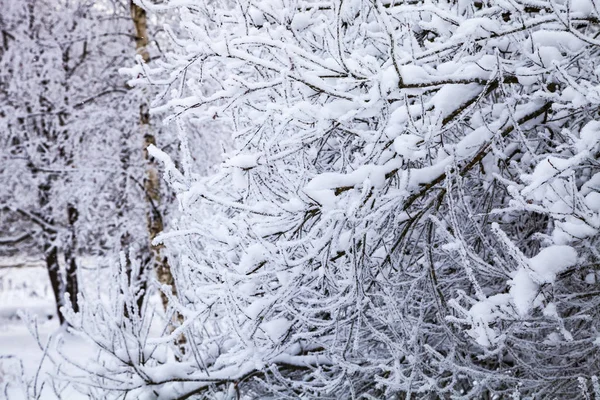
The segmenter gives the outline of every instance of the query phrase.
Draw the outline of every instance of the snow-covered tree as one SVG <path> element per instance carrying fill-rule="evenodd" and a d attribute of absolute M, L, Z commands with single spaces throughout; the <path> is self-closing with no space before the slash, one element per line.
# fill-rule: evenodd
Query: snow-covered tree
<path fill-rule="evenodd" d="M 180 298 L 171 298 L 171 310 L 186 318 L 182 325 L 162 335 L 151 334 L 152 313 L 123 320 L 118 316 L 126 303 L 134 308 L 135 284 L 125 281 L 111 309 L 91 302 L 80 314 L 69 314 L 74 326 L 97 343 L 100 355 L 79 383 L 111 392 L 165 399 L 202 398 L 491 398 L 509 396 L 565 397 L 598 390 L 599 302 L 600 165 L 599 61 L 600 4 L 592 0 L 431 1 L 335 0 L 326 1 L 260 0 L 189 2 L 175 0 L 157 5 L 139 2 L 154 12 L 176 12 L 180 24 L 168 29 L 173 41 L 172 51 L 152 68 L 137 67 L 130 71 L 139 81 L 165 86 L 154 110 L 169 111 L 181 131 L 183 161 L 180 169 L 156 148 L 151 153 L 165 162 L 166 178 L 177 191 L 182 214 L 173 230 L 159 238 L 180 258 L 173 271 Z M 218 173 L 206 179 L 193 175 L 186 135 L 190 123 L 230 128 L 236 147 Z M 184 353 L 178 352 L 177 338 L 182 333 L 189 339 Z"/>
<path fill-rule="evenodd" d="M 77 279 L 76 255 L 98 255 L 109 251 L 118 252 L 121 246 L 136 245 L 144 249 L 148 247 L 145 229 L 143 177 L 142 140 L 138 132 L 138 92 L 127 89 L 126 80 L 118 72 L 119 68 L 129 63 L 134 51 L 133 30 L 129 21 L 128 3 L 121 2 L 49 1 L 40 0 L 14 1 L 0 1 L 1 10 L 0 25 L 4 39 L 0 53 L 0 202 L 2 215 L 3 237 L 17 239 L 29 237 L 17 245 L 14 240 L 4 240 L 13 248 L 44 257 L 59 308 L 64 304 L 64 291 L 70 294 L 72 305 L 76 309 Z M 61 278 L 59 259 L 65 257 L 66 279 Z"/>

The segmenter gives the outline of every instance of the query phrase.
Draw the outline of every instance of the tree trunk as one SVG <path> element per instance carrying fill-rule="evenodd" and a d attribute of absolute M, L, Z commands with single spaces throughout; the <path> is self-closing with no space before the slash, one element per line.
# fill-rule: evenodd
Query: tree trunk
<path fill-rule="evenodd" d="M 48 242 L 44 247 L 44 253 L 46 265 L 51 286 L 55 298 L 56 306 L 56 312 L 61 326 L 65 321 L 60 309 L 64 305 L 63 288 L 62 280 L 60 279 L 60 275 L 58 257 L 58 252 L 57 247 Z"/>
<path fill-rule="evenodd" d="M 76 238 L 74 229 L 74 225 L 78 217 L 78 213 L 74 205 L 68 204 L 68 221 L 71 228 L 70 243 L 65 246 L 65 278 L 61 277 L 59 259 L 59 250 L 53 242 L 56 238 L 55 234 L 46 233 L 47 237 L 44 247 L 44 255 L 49 278 L 56 302 L 56 309 L 58 318 L 61 325 L 66 322 L 64 317 L 60 310 L 66 304 L 65 294 L 69 293 L 69 303 L 74 313 L 79 311 L 77 296 L 79 291 L 76 256 Z"/>
<path fill-rule="evenodd" d="M 76 208 L 73 204 L 68 204 L 67 211 L 68 222 L 70 227 L 70 243 L 67 245 L 65 253 L 65 268 L 66 272 L 65 281 L 65 293 L 69 294 L 71 306 L 74 312 L 78 312 L 79 310 L 77 299 L 79 289 L 77 271 L 77 266 L 76 255 L 77 247 L 75 225 L 78 218 L 79 214 Z"/>
<path fill-rule="evenodd" d="M 65 293 L 69 293 L 71 307 L 76 313 L 78 310 L 77 295 L 78 291 L 78 287 L 75 254 L 75 238 L 74 223 L 76 222 L 78 214 L 75 207 L 69 204 L 67 211 L 68 221 L 71 228 L 70 236 L 72 241 L 65 247 L 66 275 L 65 279 L 61 276 L 59 258 L 59 250 L 55 243 L 59 233 L 42 225 L 44 238 L 43 251 L 51 287 L 56 301 L 56 312 L 61 326 L 66 322 L 64 316 L 61 311 L 61 308 L 66 305 Z M 39 200 L 40 210 L 45 210 L 50 216 L 52 213 L 52 209 L 49 204 L 50 202 L 50 191 L 53 180 L 49 177 L 39 185 Z M 53 226 L 54 220 L 49 218 L 45 222 Z"/>
<path fill-rule="evenodd" d="M 144 102 L 140 105 L 140 125 L 143 135 L 143 155 L 146 162 L 146 176 L 144 180 L 145 195 L 148 203 L 147 220 L 147 226 L 150 242 L 149 246 L 152 257 L 152 262 L 158 281 L 162 284 L 170 286 L 174 295 L 176 295 L 176 288 L 167 258 L 163 254 L 165 248 L 161 245 L 153 246 L 152 242 L 164 227 L 160 208 L 160 177 L 157 163 L 148 155 L 147 146 L 156 144 L 156 140 L 150 129 L 150 120 L 148 103 Z M 147 18 L 145 10 L 138 6 L 131 0 L 130 5 L 132 18 L 136 31 L 136 51 L 145 62 L 149 62 L 147 23 Z M 166 296 L 161 291 L 162 306 L 166 309 L 168 300 Z"/>
<path fill-rule="evenodd" d="M 78 289 L 76 254 L 76 234 L 74 225 L 78 218 L 78 211 L 74 205 L 68 203 L 67 212 L 67 220 L 71 230 L 70 235 L 70 242 L 63 248 L 66 262 L 65 269 L 66 275 L 63 279 L 60 272 L 59 251 L 55 243 L 58 233 L 57 231 L 48 229 L 43 227 L 44 242 L 43 247 L 45 261 L 51 286 L 55 299 L 57 316 L 61 325 L 66 322 L 64 317 L 60 310 L 66 304 L 65 293 L 69 293 L 69 303 L 74 312 L 78 312 L 79 310 L 77 299 Z M 47 181 L 39 185 L 39 197 L 40 209 L 44 209 L 49 204 L 49 194 L 52 180 L 48 179 Z M 54 220 L 47 220 L 46 223 L 52 225 Z M 51 209 L 46 211 L 51 215 Z"/>

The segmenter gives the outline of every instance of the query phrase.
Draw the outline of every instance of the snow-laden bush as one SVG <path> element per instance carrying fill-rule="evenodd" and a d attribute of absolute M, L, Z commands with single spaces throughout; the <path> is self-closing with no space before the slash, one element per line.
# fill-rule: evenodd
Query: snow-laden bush
<path fill-rule="evenodd" d="M 164 61 L 145 71 L 151 83 L 166 87 L 155 108 L 169 111 L 185 133 L 187 121 L 231 127 L 237 145 L 216 175 L 201 179 L 192 174 L 189 149 L 182 133 L 184 160 L 180 171 L 156 148 L 151 152 L 166 163 L 166 178 L 177 191 L 182 217 L 162 239 L 180 260 L 173 270 L 179 297 L 171 303 L 185 322 L 152 343 L 170 343 L 177 357 L 129 356 L 121 371 L 130 378 L 102 386 L 117 393 L 135 386 L 135 394 L 168 398 L 366 398 L 537 396 L 543 398 L 593 392 L 598 365 L 600 184 L 599 60 L 600 4 L 592 0 L 560 1 L 449 1 L 403 2 L 347 0 L 317 1 L 245 0 L 141 4 L 157 12 L 178 13 L 179 25 L 170 29 L 174 48 Z M 182 333 L 188 342 L 179 354 Z"/>

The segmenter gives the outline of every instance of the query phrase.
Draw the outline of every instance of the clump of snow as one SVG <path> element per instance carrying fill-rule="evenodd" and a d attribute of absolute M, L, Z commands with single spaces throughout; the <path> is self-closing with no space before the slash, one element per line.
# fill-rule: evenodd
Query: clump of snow
<path fill-rule="evenodd" d="M 414 161 L 426 156 L 426 152 L 425 149 L 419 148 L 419 144 L 423 142 L 423 138 L 413 134 L 405 134 L 397 137 L 394 141 L 394 148 L 397 153 L 409 161 Z"/>
<path fill-rule="evenodd" d="M 517 67 L 515 70 L 515 74 L 517 77 L 520 84 L 525 85 L 532 85 L 536 83 L 538 79 L 538 75 L 532 73 L 530 68 L 524 67 Z"/>
<path fill-rule="evenodd" d="M 379 80 L 380 82 L 380 88 L 381 92 L 385 95 L 390 93 L 395 90 L 398 86 L 399 82 L 399 78 L 394 66 L 391 65 L 381 71 Z"/>
<path fill-rule="evenodd" d="M 583 41 L 570 32 L 553 30 L 539 30 L 532 33 L 531 37 L 534 44 L 541 47 L 553 47 L 574 52 L 580 51 L 585 45 Z"/>
<path fill-rule="evenodd" d="M 462 85 L 445 85 L 434 95 L 431 101 L 440 119 L 445 118 L 454 112 L 464 104 L 465 104 L 480 94 L 484 87 L 476 83 Z"/>
<path fill-rule="evenodd" d="M 522 180 L 527 182 L 531 182 L 530 186 L 539 186 L 543 183 L 547 181 L 551 178 L 559 174 L 568 167 L 568 160 L 555 157 L 548 157 L 537 165 L 533 173 L 529 175 L 523 175 Z"/>
<path fill-rule="evenodd" d="M 595 272 L 589 272 L 585 277 L 584 281 L 588 284 L 594 284 L 598 283 L 598 274 Z"/>
<path fill-rule="evenodd" d="M 563 244 L 569 243 L 573 238 L 579 239 L 583 239 L 588 237 L 592 237 L 598 233 L 598 229 L 591 226 L 586 223 L 586 222 L 572 216 L 567 216 L 564 221 L 556 222 L 556 234 L 560 230 L 568 235 L 562 243 Z M 599 219 L 597 218 L 591 218 L 594 219 Z"/>
<path fill-rule="evenodd" d="M 544 309 L 542 310 L 544 316 L 552 318 L 557 318 L 559 317 L 558 314 L 556 307 L 557 306 L 553 303 L 548 303 Z"/>
<path fill-rule="evenodd" d="M 532 58 L 537 62 L 541 62 L 543 66 L 547 67 L 551 67 L 555 62 L 557 63 L 562 62 L 564 58 L 560 50 L 553 46 L 541 46 L 536 49 L 536 51 L 532 54 Z"/>
<path fill-rule="evenodd" d="M 520 177 L 524 182 L 529 183 L 527 187 L 523 188 L 521 192 L 523 196 L 531 198 L 537 201 L 541 201 L 547 196 L 547 190 L 546 186 L 554 179 L 569 171 L 573 167 L 581 162 L 588 155 L 588 151 L 583 151 L 570 158 L 548 157 L 539 163 L 535 168 L 532 174 L 524 174 Z M 556 190 L 551 188 L 550 191 Z"/>
<path fill-rule="evenodd" d="M 310 25 L 311 21 L 311 17 L 310 13 L 306 12 L 302 12 L 304 13 L 296 13 L 293 18 L 292 20 L 291 27 L 295 30 L 301 30 L 305 29 Z"/>
<path fill-rule="evenodd" d="M 529 312 L 538 293 L 539 287 L 526 270 L 521 267 L 515 274 L 512 280 L 508 282 L 511 284 L 510 293 L 512 300 L 519 315 L 522 317 L 526 316 Z"/>
<path fill-rule="evenodd" d="M 354 188 L 364 184 L 365 186 L 380 187 L 385 183 L 385 175 L 401 166 L 401 161 L 396 159 L 391 161 L 385 165 L 364 165 L 347 174 L 330 172 L 320 174 L 314 177 L 304 188 L 304 192 L 313 199 L 317 201 L 322 205 L 328 207 L 333 207 L 337 202 L 334 190 L 346 188 Z"/>
<path fill-rule="evenodd" d="M 574 12 L 578 12 L 584 14 L 582 15 L 587 15 L 591 14 L 594 10 L 595 6 L 594 5 L 593 0 L 571 0 L 571 8 Z"/>
<path fill-rule="evenodd" d="M 579 107 L 588 104 L 588 100 L 587 100 L 585 95 L 576 89 L 572 87 L 566 87 L 561 94 L 561 100 L 571 103 L 573 107 Z"/>
<path fill-rule="evenodd" d="M 250 169 L 255 167 L 258 165 L 258 161 L 261 155 L 262 154 L 239 154 L 228 159 L 225 163 L 226 166 L 235 167 L 243 169 Z"/>
<path fill-rule="evenodd" d="M 256 243 L 247 247 L 238 265 L 238 272 L 242 273 L 246 273 L 254 269 L 259 265 L 264 262 L 268 259 L 267 257 L 269 253 L 267 249 L 260 243 Z"/>
<path fill-rule="evenodd" d="M 477 38 L 482 38 L 491 36 L 494 32 L 498 32 L 501 30 L 499 22 L 495 20 L 488 18 L 483 17 L 479 18 L 471 18 L 462 22 L 455 32 L 455 37 L 460 38 L 464 38 L 466 39 L 470 37 Z"/>
<path fill-rule="evenodd" d="M 472 306 L 468 312 L 471 328 L 467 333 L 481 345 L 487 347 L 494 345 L 498 342 L 499 336 L 490 326 L 495 320 L 514 313 L 510 311 L 510 304 L 516 310 L 517 316 L 522 318 L 527 316 L 536 303 L 536 299 L 541 285 L 546 283 L 553 284 L 558 274 L 577 263 L 577 252 L 572 247 L 565 245 L 552 245 L 542 250 L 534 257 L 528 259 L 526 264 L 520 267 L 508 282 L 510 286 L 509 293 L 496 294 L 479 301 Z M 551 317 L 558 318 L 556 307 L 552 304 L 547 304 L 543 311 L 544 315 Z M 563 329 L 563 336 L 569 340 L 570 333 Z"/>
<path fill-rule="evenodd" d="M 534 257 L 529 260 L 531 268 L 535 274 L 536 280 L 540 283 L 554 283 L 557 275 L 576 264 L 577 260 L 577 253 L 575 249 L 566 245 L 555 245 L 543 249 Z"/>
<path fill-rule="evenodd" d="M 583 151 L 588 150 L 592 151 L 596 149 L 599 141 L 600 141 L 600 121 L 589 121 L 580 131 L 580 141 L 576 144 L 578 151 Z"/>
<path fill-rule="evenodd" d="M 262 324 L 261 326 L 270 338 L 275 341 L 279 341 L 286 333 L 289 329 L 291 325 L 291 322 L 285 318 L 279 318 L 272 320 Z"/>
<path fill-rule="evenodd" d="M 511 287 L 510 292 L 519 315 L 523 317 L 528 314 L 532 307 L 539 290 L 539 285 L 547 283 L 552 284 L 556 281 L 556 276 L 568 268 L 576 264 L 577 260 L 577 252 L 572 247 L 565 245 L 554 245 L 543 249 L 534 257 L 529 260 L 528 269 L 522 267 L 518 269 L 510 283 Z"/>
<path fill-rule="evenodd" d="M 430 80 L 430 76 L 424 68 L 413 64 L 405 65 L 400 67 L 400 72 L 402 76 L 404 83 L 411 84 L 416 84 Z"/>
<path fill-rule="evenodd" d="M 591 210 L 595 212 L 600 212 L 600 193 L 596 192 L 591 192 L 586 196 L 584 200 L 587 207 Z"/>
<path fill-rule="evenodd" d="M 472 327 L 466 332 L 478 342 L 481 346 L 488 347 L 497 343 L 499 339 L 497 333 L 489 325 L 496 319 L 498 315 L 505 311 L 506 306 L 509 302 L 509 294 L 497 294 L 474 304 L 469 311 Z"/>
<path fill-rule="evenodd" d="M 551 332 L 544 341 L 543 343 L 549 345 L 557 345 L 561 343 L 561 339 L 559 334 L 555 332 Z"/>

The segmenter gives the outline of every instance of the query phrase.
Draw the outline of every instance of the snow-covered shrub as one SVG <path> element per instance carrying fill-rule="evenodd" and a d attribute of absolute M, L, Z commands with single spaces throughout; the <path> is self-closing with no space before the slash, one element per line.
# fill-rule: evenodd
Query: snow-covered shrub
<path fill-rule="evenodd" d="M 133 77 L 144 70 L 150 83 L 166 87 L 155 111 L 168 111 L 181 127 L 184 158 L 180 171 L 156 148 L 151 152 L 165 162 L 166 178 L 177 191 L 182 216 L 173 230 L 160 238 L 180 260 L 173 270 L 179 297 L 171 304 L 184 319 L 183 325 L 157 340 L 178 347 L 181 333 L 188 339 L 184 354 L 149 366 L 140 357 L 125 369 L 150 394 L 163 398 L 373 398 L 522 396 L 561 397 L 580 392 L 599 371 L 598 231 L 600 227 L 599 108 L 599 4 L 591 0 L 563 1 L 450 1 L 400 2 L 356 0 L 307 1 L 287 0 L 140 3 L 153 11 L 178 13 L 179 25 L 172 29 L 173 50 L 151 69 L 134 68 Z M 186 145 L 185 132 L 188 118 L 207 125 L 231 126 L 236 146 L 215 176 L 200 179 L 192 173 L 189 160 L 196 150 Z M 129 384 L 120 382 L 105 389 L 127 390 Z"/>

